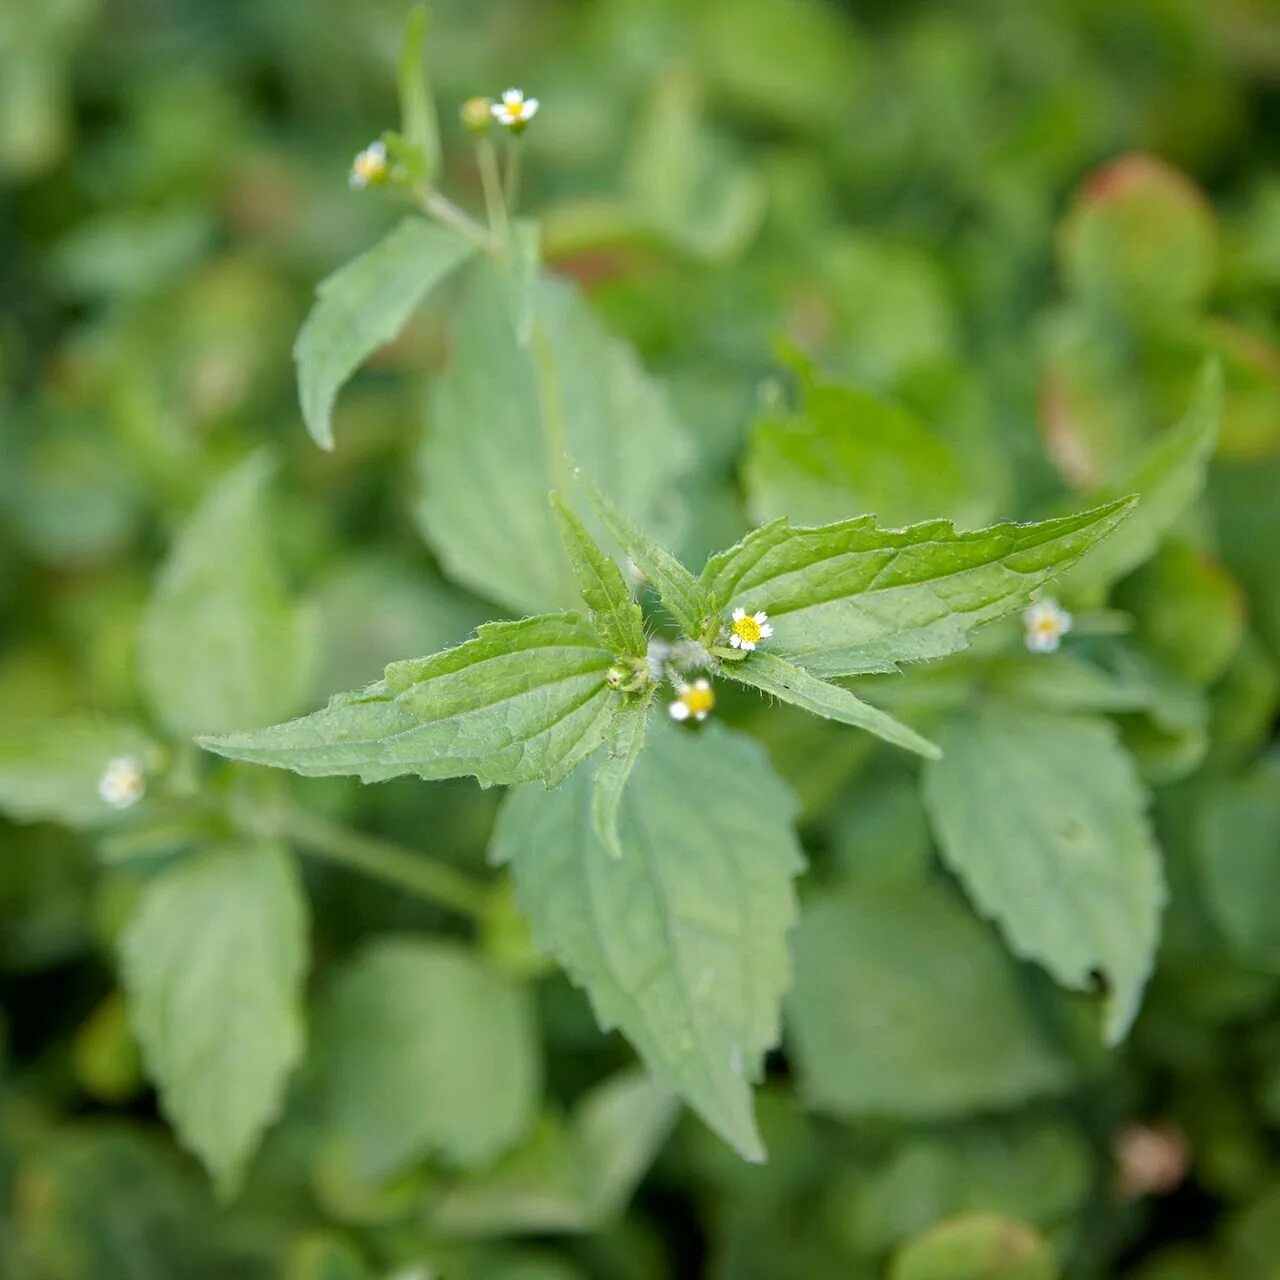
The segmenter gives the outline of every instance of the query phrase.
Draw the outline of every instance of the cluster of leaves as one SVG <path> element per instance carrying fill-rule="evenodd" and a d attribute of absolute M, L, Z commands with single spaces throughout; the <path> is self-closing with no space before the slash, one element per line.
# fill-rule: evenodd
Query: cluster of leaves
<path fill-rule="evenodd" d="M 19 180 L 3 280 L 18 324 L 0 331 L 0 813 L 0 973 L 10 1048 L 0 1054 L 0 1276 L 613 1277 L 895 1276 L 895 1280 L 1053 1280 L 1131 1267 L 1146 1280 L 1265 1277 L 1276 1249 L 1280 774 L 1269 742 L 1280 692 L 1280 362 L 1277 188 L 1256 176 L 1251 108 L 1278 72 L 1247 7 L 984 4 L 851 19 L 817 0 L 495 7 L 491 27 L 461 1 L 408 21 L 389 191 L 347 194 L 338 160 L 386 117 L 387 54 L 403 8 L 278 6 L 269 20 L 169 3 L 161 41 L 141 43 L 86 1 L 17 17 L 1 33 L 0 163 Z M 545 107 L 520 144 L 539 218 L 439 219 L 441 188 L 469 190 L 468 140 L 436 120 L 516 60 Z M 1050 591 L 1076 619 L 1060 651 L 1028 654 L 1016 614 Z M 708 724 L 672 725 L 664 705 L 694 675 L 713 681 L 719 704 Z M 319 267 L 374 243 L 320 286 L 293 348 L 306 441 L 289 384 L 288 343 Z M 767 610 L 774 633 L 750 653 L 727 644 L 732 609 Z M 100 784 L 120 760 L 145 778 L 146 796 L 124 806 Z M 194 33 L 212 53 L 194 78 L 175 54 Z M 1178 164 L 1229 188 L 1219 214 Z"/>

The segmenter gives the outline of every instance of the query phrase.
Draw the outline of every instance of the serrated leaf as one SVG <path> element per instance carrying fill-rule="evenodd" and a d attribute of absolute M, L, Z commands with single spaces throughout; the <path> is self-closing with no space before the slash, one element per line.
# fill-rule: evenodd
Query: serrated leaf
<path fill-rule="evenodd" d="M 739 661 L 725 661 L 719 669 L 722 675 L 748 685 L 819 716 L 863 729 L 893 744 L 932 759 L 940 754 L 936 746 L 886 712 L 865 702 L 846 689 L 819 679 L 803 669 L 767 652 L 756 651 Z"/>
<path fill-rule="evenodd" d="M 1014 969 L 996 938 L 953 896 L 927 882 L 862 882 L 808 903 L 794 942 L 795 983 L 788 1001 L 788 1021 L 803 1094 L 814 1107 L 846 1117 L 879 1116 L 934 1121 L 980 1109 L 1008 1108 L 1033 1097 L 1060 1091 L 1070 1079 L 1066 1062 L 1046 1040 L 1024 1000 Z"/>
<path fill-rule="evenodd" d="M 588 479 L 579 479 L 609 533 L 656 590 L 663 605 L 689 636 L 698 638 L 712 612 L 710 598 L 696 577 L 669 552 L 650 538 L 625 517 Z"/>
<path fill-rule="evenodd" d="M 889 1280 L 1058 1280 L 1059 1273 L 1049 1246 L 1040 1234 L 1025 1224 L 990 1213 L 978 1213 L 942 1222 L 895 1254 L 888 1273 Z"/>
<path fill-rule="evenodd" d="M 779 1003 L 789 978 L 786 938 L 797 912 L 791 882 L 804 863 L 790 824 L 795 802 L 753 742 L 717 727 L 693 736 L 667 724 L 655 724 L 622 800 L 618 826 L 623 857 L 613 858 L 591 831 L 591 780 L 581 773 L 555 793 L 526 788 L 510 793 L 500 814 L 492 848 L 494 860 L 510 863 L 518 897 L 539 946 L 557 959 L 573 980 L 587 989 L 601 1027 L 622 1029 L 658 1080 L 672 1088 L 748 1160 L 764 1158 L 751 1106 L 750 1080 L 758 1078 L 764 1053 L 777 1041 Z"/>
<path fill-rule="evenodd" d="M 19 822 L 52 821 L 76 828 L 106 823 L 120 815 L 99 794 L 99 784 L 110 761 L 130 757 L 144 771 L 158 763 L 158 747 L 138 726 L 84 714 L 29 721 L 5 721 L 0 727 L 0 812 Z"/>
<path fill-rule="evenodd" d="M 479 261 L 468 271 L 464 301 L 454 327 L 451 364 L 435 384 L 431 427 L 419 458 L 424 493 L 416 508 L 418 525 L 452 577 L 518 613 L 574 603 L 577 594 L 545 495 L 552 489 L 568 495 L 577 468 L 611 494 L 623 510 L 662 537 L 674 537 L 684 518 L 675 482 L 684 469 L 689 445 L 660 388 L 648 378 L 631 349 L 610 336 L 572 285 L 543 276 L 535 282 L 532 330 L 528 343 L 522 343 L 513 303 L 513 277 L 499 264 Z"/>
<path fill-rule="evenodd" d="M 942 656 L 965 647 L 970 629 L 1024 606 L 1038 587 L 1111 532 L 1131 512 L 1132 500 L 1121 499 L 1084 513 L 1031 524 L 1007 523 L 961 534 L 947 521 L 926 522 L 903 530 L 883 530 L 871 515 L 812 528 L 793 527 L 785 518 L 756 529 L 735 546 L 710 558 L 701 581 L 719 612 L 734 607 L 767 611 L 776 632 L 769 647 L 817 675 L 825 677 L 894 670 L 898 663 Z"/>
<path fill-rule="evenodd" d="M 616 562 L 602 551 L 558 494 L 552 494 L 553 509 L 564 547 L 578 582 L 580 592 L 602 642 L 618 656 L 644 657 L 647 646 L 642 613 L 628 589 Z"/>
<path fill-rule="evenodd" d="M 1096 595 L 1151 557 L 1167 531 L 1202 491 L 1216 441 L 1221 409 L 1222 382 L 1220 365 L 1209 361 L 1200 372 L 1191 404 L 1182 420 L 1154 442 L 1118 481 L 1091 495 L 1091 501 L 1109 502 L 1124 494 L 1137 494 L 1140 500 L 1132 517 L 1112 536 L 1087 552 L 1061 581 L 1060 590 L 1065 594 Z"/>
<path fill-rule="evenodd" d="M 292 860 L 285 850 L 270 843 L 241 848 L 219 848 L 197 854 L 163 871 L 147 884 L 121 941 L 121 975 L 147 1071 L 159 1090 L 161 1103 L 182 1144 L 202 1159 L 222 1197 L 235 1194 L 262 1133 L 281 1108 L 289 1075 L 301 1054 L 303 1038 L 301 1003 L 306 957 L 306 907 Z"/>
<path fill-rule="evenodd" d="M 324 709 L 296 720 L 255 731 L 199 739 L 202 746 L 225 756 L 313 775 L 354 774 L 367 783 L 411 773 L 428 780 L 473 774 L 484 786 L 538 780 L 554 787 L 605 741 L 620 699 L 605 683 L 612 659 L 588 624 L 576 615 L 565 613 L 487 624 L 469 642 L 431 657 L 391 664 L 381 682 L 333 698 Z"/>
<path fill-rule="evenodd" d="M 522 1139 L 532 1122 L 540 1090 L 540 1068 L 533 1008 L 527 991 L 477 955 L 456 944 L 408 938 L 382 938 L 369 946 L 339 975 L 318 1023 L 314 1053 L 321 1079 L 322 1120 L 352 1154 L 358 1178 L 381 1182 L 425 1157 L 435 1155 L 454 1167 L 475 1168 L 488 1164 Z"/>
<path fill-rule="evenodd" d="M 319 285 L 315 302 L 299 334 L 294 349 L 301 407 L 308 431 L 319 446 L 329 451 L 334 447 L 330 415 L 339 390 L 367 357 L 394 338 L 422 300 L 476 251 L 470 243 L 418 216 L 409 216 L 372 248 L 334 273 Z"/>
<path fill-rule="evenodd" d="M 265 454 L 255 454 L 219 480 L 187 522 L 158 575 L 139 630 L 139 670 L 142 686 L 158 718 L 179 738 L 265 724 L 295 712 L 306 695 L 313 653 L 311 620 L 290 600 L 272 554 L 266 494 L 272 466 Z"/>
<path fill-rule="evenodd" d="M 401 114 L 401 129 L 404 140 L 418 152 L 423 162 L 422 177 L 431 182 L 440 167 L 440 140 L 433 97 L 429 85 L 424 62 L 428 16 L 426 5 L 417 4 L 410 11 L 400 58 L 398 83 Z"/>
<path fill-rule="evenodd" d="M 644 745 L 648 716 L 653 699 L 653 690 L 634 696 L 622 706 L 615 720 L 607 754 L 595 770 L 592 794 L 592 826 L 596 837 L 613 856 L 622 857 L 622 849 L 618 828 L 618 813 L 624 791 Z"/>
<path fill-rule="evenodd" d="M 1124 1037 L 1137 1010 L 1155 955 L 1165 891 L 1159 856 L 1146 817 L 1147 798 L 1109 721 L 1080 716 L 1059 716 L 992 702 L 947 722 L 937 731 L 945 757 L 926 766 L 923 791 L 944 860 L 960 877 L 980 910 L 997 921 L 1016 954 L 1042 963 L 1062 984 L 1088 990 L 1099 970 L 1107 979 L 1106 1041 L 1112 1045 Z"/>

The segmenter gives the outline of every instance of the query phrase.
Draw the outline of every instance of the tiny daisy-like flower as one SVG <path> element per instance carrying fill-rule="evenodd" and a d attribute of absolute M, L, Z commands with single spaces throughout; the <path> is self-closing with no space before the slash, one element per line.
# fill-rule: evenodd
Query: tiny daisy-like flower
<path fill-rule="evenodd" d="M 738 607 L 733 610 L 729 641 L 731 646 L 747 652 L 754 650 L 761 641 L 773 635 L 773 628 L 768 622 L 768 615 L 763 610 L 748 615 L 743 607 Z"/>
<path fill-rule="evenodd" d="M 124 756 L 110 759 L 98 782 L 98 792 L 101 799 L 112 808 L 123 810 L 132 806 L 142 798 L 145 790 L 145 776 L 140 762 L 134 756 Z"/>
<path fill-rule="evenodd" d="M 494 104 L 490 98 L 476 96 L 465 101 L 459 111 L 461 121 L 465 129 L 472 134 L 483 135 L 491 127 Z"/>
<path fill-rule="evenodd" d="M 677 699 L 669 704 L 668 711 L 672 719 L 681 722 L 692 719 L 698 722 L 704 721 L 714 708 L 716 700 L 710 680 L 704 677 L 696 679 L 692 684 L 683 685 L 679 690 Z"/>
<path fill-rule="evenodd" d="M 354 189 L 362 189 L 370 185 L 376 185 L 386 182 L 389 176 L 387 149 L 383 141 L 375 141 L 358 153 L 352 164 L 348 178 L 349 186 Z"/>
<path fill-rule="evenodd" d="M 1058 650 L 1062 636 L 1071 630 L 1074 624 L 1073 616 L 1054 599 L 1048 598 L 1036 602 L 1026 609 L 1023 615 L 1026 647 L 1034 653 L 1046 653 Z"/>
<path fill-rule="evenodd" d="M 494 118 L 515 133 L 519 133 L 531 120 L 539 108 L 539 100 L 535 98 L 526 98 L 522 90 L 515 88 L 510 88 L 503 92 L 501 102 L 492 104 L 491 111 Z"/>

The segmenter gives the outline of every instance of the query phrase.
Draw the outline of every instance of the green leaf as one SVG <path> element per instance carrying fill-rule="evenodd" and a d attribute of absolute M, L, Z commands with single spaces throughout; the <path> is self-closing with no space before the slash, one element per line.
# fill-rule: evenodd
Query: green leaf
<path fill-rule="evenodd" d="M 514 278 L 501 264 L 478 262 L 467 272 L 465 297 L 454 327 L 451 364 L 435 382 L 431 428 L 421 452 L 419 468 L 424 491 L 416 510 L 419 527 L 452 577 L 517 613 L 573 604 L 577 594 L 546 496 L 550 489 L 569 495 L 577 468 L 612 495 L 622 510 L 661 537 L 674 538 L 684 520 L 676 482 L 686 465 L 689 445 L 660 388 L 647 377 L 632 350 L 609 335 L 573 286 L 544 276 L 536 281 L 531 339 L 522 343 L 513 297 Z"/>
<path fill-rule="evenodd" d="M 896 531 L 880 529 L 874 517 L 865 516 L 813 528 L 796 528 L 784 518 L 761 527 L 708 561 L 701 580 L 718 612 L 734 607 L 767 611 L 776 631 L 770 647 L 818 676 L 833 676 L 895 670 L 898 663 L 942 656 L 965 647 L 971 628 L 1024 606 L 1041 584 L 1111 532 L 1131 512 L 1133 500 L 1118 500 L 1080 514 L 1033 524 L 1007 523 L 960 534 L 947 521 L 933 521 Z"/>
<path fill-rule="evenodd" d="M 592 825 L 595 836 L 614 857 L 622 857 L 622 849 L 618 828 L 618 813 L 626 786 L 644 745 L 649 711 L 653 700 L 653 689 L 645 693 L 633 696 L 623 706 L 615 720 L 607 754 L 595 770 L 592 797 Z"/>
<path fill-rule="evenodd" d="M 532 1122 L 540 1090 L 540 1067 L 533 1007 L 527 990 L 458 944 L 406 938 L 382 938 L 366 948 L 338 977 L 318 1022 L 314 1055 L 321 1078 L 324 1123 L 353 1155 L 358 1178 L 379 1182 L 430 1155 L 462 1168 L 485 1166 L 521 1140 Z"/>
<path fill-rule="evenodd" d="M 602 551 L 558 494 L 552 493 L 552 505 L 562 541 L 579 584 L 579 589 L 601 641 L 617 656 L 644 657 L 647 646 L 642 613 L 627 587 L 616 562 Z"/>
<path fill-rule="evenodd" d="M 678 1115 L 678 1099 L 639 1070 L 627 1070 L 601 1083 L 581 1099 L 567 1123 L 546 1116 L 528 1142 L 492 1169 L 469 1177 L 443 1192 L 432 1208 L 431 1227 L 449 1235 L 476 1236 L 595 1231 L 608 1224 L 620 1214 L 670 1132 Z"/>
<path fill-rule="evenodd" d="M 159 1089 L 161 1104 L 183 1144 L 204 1162 L 221 1197 L 233 1196 L 263 1132 L 282 1107 L 288 1077 L 301 1054 L 303 1039 L 301 1003 L 306 957 L 306 908 L 291 857 L 277 845 L 261 844 L 244 848 L 219 848 L 197 854 L 163 871 L 147 885 L 121 940 L 122 977 L 147 1072 Z"/>
<path fill-rule="evenodd" d="M 470 243 L 418 216 L 409 216 L 374 247 L 337 271 L 318 286 L 316 300 L 299 334 L 294 350 L 302 411 L 308 431 L 319 446 L 330 451 L 334 446 L 330 415 L 339 390 L 368 356 L 394 338 L 418 304 L 475 251 Z"/>
<path fill-rule="evenodd" d="M 953 1219 L 936 1226 L 898 1252 L 893 1259 L 888 1274 L 889 1280 L 1057 1280 L 1059 1273 L 1047 1242 L 1032 1227 L 996 1215 L 984 1213 Z"/>
<path fill-rule="evenodd" d="M 1096 595 L 1152 556 L 1166 533 L 1202 491 L 1217 437 L 1222 395 L 1221 369 L 1217 362 L 1209 362 L 1201 369 L 1192 402 L 1183 419 L 1149 446 L 1118 482 L 1090 495 L 1094 502 L 1111 503 L 1121 495 L 1136 494 L 1140 499 L 1135 513 L 1114 535 L 1087 552 L 1063 578 L 1059 589 L 1065 594 Z"/>
<path fill-rule="evenodd" d="M 284 1273 L 284 1280 L 372 1280 L 373 1275 L 354 1246 L 338 1235 L 325 1232 L 310 1232 L 295 1243 L 290 1251 Z"/>
<path fill-rule="evenodd" d="M 473 774 L 484 785 L 540 780 L 554 787 L 605 741 L 621 698 L 605 682 L 613 659 L 584 620 L 567 612 L 481 626 L 472 640 L 431 657 L 390 664 L 383 680 L 360 690 L 335 696 L 324 709 L 296 720 L 255 731 L 199 739 L 201 745 L 224 756 L 287 769 L 306 775 L 356 774 L 367 783 L 411 773 L 428 780 Z"/>
<path fill-rule="evenodd" d="M 783 516 L 802 523 L 820 524 L 871 511 L 891 527 L 939 515 L 957 516 L 965 498 L 964 476 L 956 454 L 944 438 L 902 408 L 852 386 L 814 381 L 804 387 L 804 408 L 787 417 L 767 417 L 754 424 L 743 474 L 753 513 L 762 521 Z"/>
<path fill-rule="evenodd" d="M 794 942 L 795 984 L 788 1001 L 790 1028 L 803 1094 L 814 1107 L 846 1117 L 882 1116 L 935 1121 L 980 1109 L 1006 1108 L 1063 1088 L 1069 1079 L 1067 1063 L 1046 1041 L 1022 995 L 1017 975 L 995 937 L 947 892 L 930 884 L 894 881 L 860 883 L 808 903 Z"/>
<path fill-rule="evenodd" d="M 99 784 L 111 760 L 133 759 L 144 773 L 160 763 L 157 745 L 139 728 L 129 723 L 82 715 L 28 721 L 6 719 L 0 726 L 0 812 L 19 822 L 54 821 L 73 827 L 88 827 L 112 821 L 119 813 L 99 795 Z"/>
<path fill-rule="evenodd" d="M 741 661 L 726 661 L 720 668 L 721 674 L 800 707 L 814 714 L 867 730 L 888 742 L 932 759 L 940 754 L 936 746 L 887 713 L 863 701 L 847 690 L 811 675 L 805 670 L 766 652 L 756 650 Z"/>
<path fill-rule="evenodd" d="M 219 480 L 187 522 L 158 575 L 138 633 L 140 680 L 154 711 L 169 730 L 180 738 L 265 724 L 294 712 L 306 695 L 310 677 L 314 635 L 309 619 L 289 599 L 272 554 L 266 500 L 271 464 L 264 454 L 256 454 Z"/>
<path fill-rule="evenodd" d="M 410 11 L 406 27 L 399 68 L 399 90 L 402 134 L 406 142 L 418 151 L 423 163 L 422 178 L 431 182 L 440 167 L 440 139 L 433 98 L 428 82 L 424 60 L 428 13 L 426 5 L 416 4 Z"/>
<path fill-rule="evenodd" d="M 590 480 L 579 478 L 607 530 L 631 560 L 655 588 L 663 605 L 690 637 L 697 638 L 703 633 L 712 610 L 710 598 L 697 579 L 671 554 L 629 522 Z"/>
<path fill-rule="evenodd" d="M 1062 984 L 1088 990 L 1100 970 L 1107 978 L 1106 1041 L 1112 1045 L 1124 1037 L 1137 1010 L 1155 956 L 1165 892 L 1160 860 L 1146 817 L 1147 798 L 1110 722 L 1081 716 L 1059 716 L 992 702 L 949 721 L 938 729 L 945 756 L 925 767 L 924 792 L 944 860 L 960 877 L 980 910 L 998 922 L 1015 954 L 1041 962 Z"/>
<path fill-rule="evenodd" d="M 748 1160 L 764 1158 L 752 1112 L 750 1081 L 759 1077 L 764 1052 L 778 1041 L 778 1005 L 789 978 L 786 936 L 797 915 L 791 880 L 804 862 L 790 825 L 795 803 L 754 742 L 715 727 L 694 735 L 665 724 L 655 724 L 621 803 L 618 824 L 623 857 L 613 858 L 592 832 L 592 781 L 580 773 L 555 793 L 526 788 L 510 793 L 499 816 L 492 851 L 496 861 L 510 862 L 518 896 L 539 946 L 557 959 L 574 981 L 587 989 L 601 1027 L 622 1029 L 658 1080 L 672 1088 Z"/>

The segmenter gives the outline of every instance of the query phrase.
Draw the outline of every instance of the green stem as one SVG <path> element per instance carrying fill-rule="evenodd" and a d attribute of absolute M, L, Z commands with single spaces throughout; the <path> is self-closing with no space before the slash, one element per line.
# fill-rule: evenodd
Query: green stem
<path fill-rule="evenodd" d="M 504 246 L 508 239 L 508 211 L 502 183 L 499 173 L 497 154 L 489 137 L 483 137 L 476 140 L 477 162 L 483 188 L 488 217 L 492 234 Z"/>
<path fill-rule="evenodd" d="M 421 188 L 418 193 L 419 203 L 425 212 L 453 229 L 487 252 L 492 252 L 495 246 L 493 238 L 481 224 L 439 192 L 429 188 Z"/>
<path fill-rule="evenodd" d="M 272 810 L 272 826 L 279 837 L 296 842 L 310 853 L 334 864 L 366 874 L 440 906 L 448 908 L 477 921 L 486 914 L 489 898 L 485 885 L 467 874 L 396 844 L 358 832 L 292 807 Z"/>
<path fill-rule="evenodd" d="M 519 199 L 521 143 L 517 134 L 509 132 L 507 143 L 504 184 L 505 206 L 509 216 L 514 217 Z"/>

